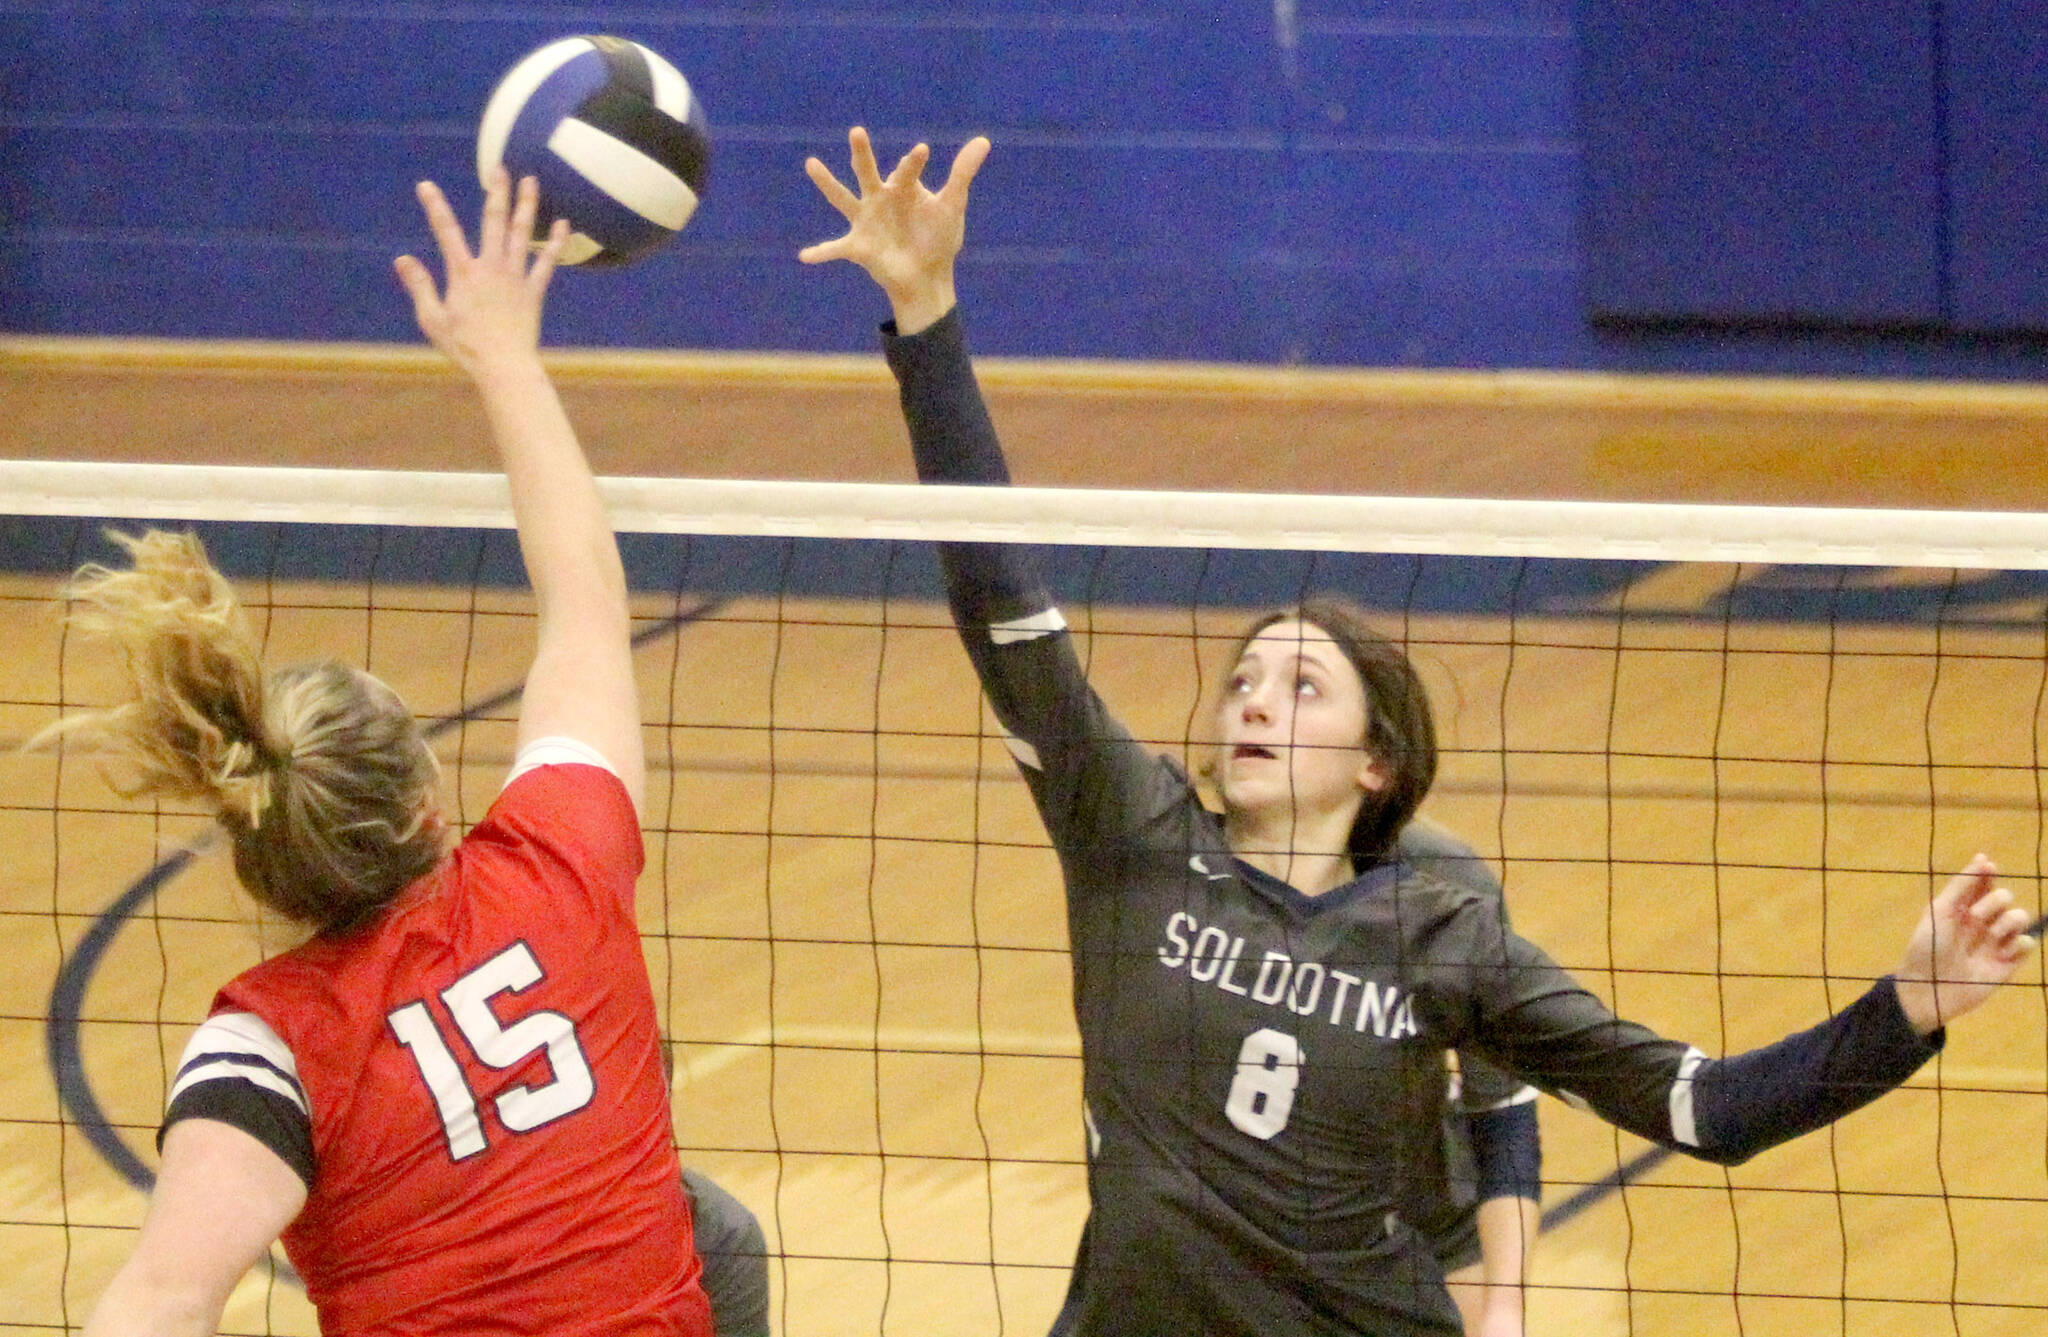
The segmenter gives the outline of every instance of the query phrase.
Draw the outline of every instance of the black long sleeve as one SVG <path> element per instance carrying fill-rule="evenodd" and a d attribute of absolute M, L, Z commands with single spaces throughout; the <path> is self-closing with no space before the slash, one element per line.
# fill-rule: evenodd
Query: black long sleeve
<path fill-rule="evenodd" d="M 1838 1120 L 1905 1081 L 1945 1044 L 1945 1030 L 1924 1038 L 1915 1033 L 1898 1002 L 1894 981 L 1887 976 L 1832 1019 L 1776 1043 L 1703 1066 L 1694 1081 L 1692 1102 L 1700 1154 L 1716 1161 L 1734 1162 Z"/>
<path fill-rule="evenodd" d="M 962 641 L 1057 846 L 1070 851 L 1144 820 L 1179 790 L 1164 781 L 1158 763 L 1110 713 L 1089 685 L 1044 577 L 1036 549 L 1024 544 L 949 542 L 936 545 L 951 608 Z M 900 385 L 901 401 L 921 482 L 1001 486 L 1010 481 L 1002 450 L 976 380 L 957 310 L 914 336 L 899 336 L 883 326 L 885 355 Z"/>
<path fill-rule="evenodd" d="M 897 377 L 903 410 L 910 432 L 920 482 L 961 484 L 1006 485 L 1011 481 L 1000 443 L 972 373 L 961 319 L 957 307 L 925 330 L 909 337 L 897 334 L 893 320 L 882 326 L 885 356 Z"/>
<path fill-rule="evenodd" d="M 973 372 L 958 308 L 915 336 L 897 336 L 892 322 L 883 326 L 885 356 L 898 380 L 901 406 L 909 430 L 919 480 L 926 483 L 1003 486 L 1011 481 L 1001 446 Z M 945 543 L 938 546 L 957 623 L 964 627 L 1000 622 L 1024 612 L 1050 606 L 1036 552 L 1020 545 Z"/>
<path fill-rule="evenodd" d="M 1940 1049 L 1942 1032 L 1923 1038 L 1912 1031 L 1888 977 L 1830 1020 L 1768 1046 L 1720 1060 L 1615 1015 L 1534 945 L 1493 925 L 1483 925 L 1472 941 L 1475 962 L 1501 947 L 1505 955 L 1474 970 L 1471 998 L 1479 1013 L 1476 1043 L 1509 1070 L 1557 1094 L 1583 1101 L 1611 1122 L 1687 1155 L 1731 1165 L 1843 1117 L 1901 1083 Z"/>

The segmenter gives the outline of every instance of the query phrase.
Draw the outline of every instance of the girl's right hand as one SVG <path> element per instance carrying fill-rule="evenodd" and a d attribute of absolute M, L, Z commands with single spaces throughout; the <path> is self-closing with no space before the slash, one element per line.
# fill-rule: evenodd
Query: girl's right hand
<path fill-rule="evenodd" d="M 418 183 L 417 194 L 443 259 L 446 292 L 439 289 L 425 264 L 409 254 L 395 259 L 396 273 L 413 301 L 419 326 L 431 343 L 475 378 L 511 360 L 536 358 L 544 296 L 568 235 L 567 222 L 557 219 L 544 245 L 530 246 L 538 205 L 538 185 L 531 176 L 518 183 L 516 203 L 507 172 L 499 166 L 488 183 L 477 249 L 472 255 L 462 226 L 439 188 L 429 180 Z"/>
<path fill-rule="evenodd" d="M 970 184 L 992 147 L 986 137 L 971 138 L 957 153 L 944 186 L 936 193 L 924 187 L 920 175 L 931 153 L 927 145 L 918 144 L 907 153 L 885 180 L 881 175 L 866 130 L 855 126 L 849 133 L 852 169 L 859 193 L 847 187 L 816 157 L 806 160 L 806 171 L 823 195 L 848 221 L 848 231 L 841 237 L 802 249 L 798 258 L 809 265 L 844 259 L 862 266 L 890 298 L 899 334 L 915 334 L 939 319 L 954 306 L 953 262 L 964 242 L 966 208 Z"/>

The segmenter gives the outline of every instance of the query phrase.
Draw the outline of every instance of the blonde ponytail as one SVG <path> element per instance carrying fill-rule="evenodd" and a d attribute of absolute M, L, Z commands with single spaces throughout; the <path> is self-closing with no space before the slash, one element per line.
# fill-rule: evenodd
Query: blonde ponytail
<path fill-rule="evenodd" d="M 252 823 L 261 821 L 282 756 L 264 724 L 264 673 L 256 643 L 225 579 L 211 567 L 196 537 L 153 531 L 139 537 L 110 534 L 134 559 L 132 571 L 92 565 L 80 569 L 64 592 L 73 605 L 68 621 L 79 631 L 111 641 L 122 653 L 129 700 L 110 710 L 72 717 L 46 731 L 106 761 L 109 781 L 123 796 L 195 801 L 221 812 L 236 811 Z"/>
<path fill-rule="evenodd" d="M 66 718 L 40 733 L 30 747 L 65 741 L 104 761 L 109 782 L 125 797 L 197 802 L 218 815 L 232 837 L 237 875 L 253 896 L 288 916 L 324 931 L 341 931 L 366 921 L 440 858 L 442 832 L 432 798 L 437 769 L 415 720 L 387 687 L 341 663 L 327 662 L 266 674 L 258 646 L 225 578 L 213 568 L 196 536 L 150 531 L 140 536 L 110 535 L 133 559 L 133 570 L 82 567 L 67 588 L 72 626 L 113 643 L 123 653 L 128 699 L 119 706 Z"/>

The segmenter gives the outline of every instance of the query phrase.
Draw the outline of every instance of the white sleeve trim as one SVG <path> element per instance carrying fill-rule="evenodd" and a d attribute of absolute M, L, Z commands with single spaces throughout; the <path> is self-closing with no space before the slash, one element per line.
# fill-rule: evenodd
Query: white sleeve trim
<path fill-rule="evenodd" d="M 178 1074 L 166 1100 L 167 1107 L 192 1086 L 222 1078 L 236 1078 L 282 1095 L 310 1117 L 310 1108 L 298 1077 L 295 1059 L 287 1044 L 254 1013 L 223 1013 L 210 1018 L 198 1028 L 181 1057 Z"/>
<path fill-rule="evenodd" d="M 1488 1113 L 1534 1102 L 1540 1094 L 1536 1088 L 1524 1085 L 1507 1098 L 1486 1106 L 1479 1110 L 1469 1112 L 1478 1113 Z"/>
<path fill-rule="evenodd" d="M 1038 771 L 1043 769 L 1041 759 L 1036 748 L 1030 743 L 1005 729 L 1001 735 L 1003 743 L 1018 763 L 1031 770 Z"/>
<path fill-rule="evenodd" d="M 310 1118 L 304 1095 L 296 1083 L 284 1079 L 269 1069 L 250 1063 L 223 1059 L 202 1063 L 182 1070 L 167 1102 L 167 1108 L 191 1088 L 217 1079 L 234 1079 L 274 1092 L 284 1097 Z"/>
<path fill-rule="evenodd" d="M 1066 629 L 1067 623 L 1057 607 L 1050 607 L 1041 612 L 1020 618 L 991 624 L 987 629 L 993 645 L 1002 646 L 1038 639 Z"/>
<path fill-rule="evenodd" d="M 1679 1066 L 1669 1095 L 1672 1135 L 1674 1140 L 1685 1146 L 1696 1147 L 1701 1146 L 1697 1130 L 1693 1100 L 1695 1075 L 1706 1060 L 1704 1053 L 1696 1048 L 1689 1047 Z"/>
<path fill-rule="evenodd" d="M 594 766 L 618 776 L 617 770 L 602 754 L 586 743 L 570 737 L 556 735 L 531 740 L 519 749 L 505 781 L 506 786 L 530 771 L 549 765 L 577 764 Z"/>

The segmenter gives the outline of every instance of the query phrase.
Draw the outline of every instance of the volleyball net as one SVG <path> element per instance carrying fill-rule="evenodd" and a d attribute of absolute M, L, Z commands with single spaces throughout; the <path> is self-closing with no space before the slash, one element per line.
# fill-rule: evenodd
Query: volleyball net
<path fill-rule="evenodd" d="M 1140 739 L 1199 764 L 1222 662 L 1252 613 L 1324 591 L 1355 599 L 1411 651 L 1435 701 L 1444 753 L 1426 817 L 1473 845 L 1501 874 L 1516 925 L 1626 1014 L 1715 1053 L 1749 1048 L 1817 1020 L 1893 967 L 1931 885 L 1984 849 L 2027 903 L 2041 903 L 2044 711 L 2048 704 L 2048 516 L 607 479 L 630 577 L 651 770 L 640 922 L 675 1065 L 678 1150 L 754 1210 L 767 1233 L 779 1333 L 1043 1332 L 1057 1308 L 1086 1206 L 1079 1073 L 1058 866 L 950 626 L 932 548 L 951 539 L 1038 543 L 1098 690 Z M 2048 1312 L 2048 999 L 2034 963 L 1904 1091 L 1832 1128 L 1728 1171 L 1671 1159 L 1575 1110 L 1543 1102 L 1549 1230 L 1536 1250 L 1531 1333 L 2035 1333 Z M 0 792 L 0 935 L 7 952 L 0 1240 L 0 1327 L 75 1327 L 130 1245 L 168 1074 L 216 986 L 287 939 L 238 896 L 198 814 L 121 803 L 86 762 L 60 756 L 8 759 Z M 112 664 L 62 631 L 53 593 L 70 568 L 109 555 L 104 526 L 190 525 L 235 579 L 274 663 L 337 656 L 384 676 L 431 726 L 458 821 L 479 820 L 507 767 L 532 625 L 501 480 L 484 476 L 0 464 L 0 735 L 10 742 L 113 691 Z M 285 1274 L 245 1282 L 223 1331 L 304 1334 L 313 1316 Z"/>

